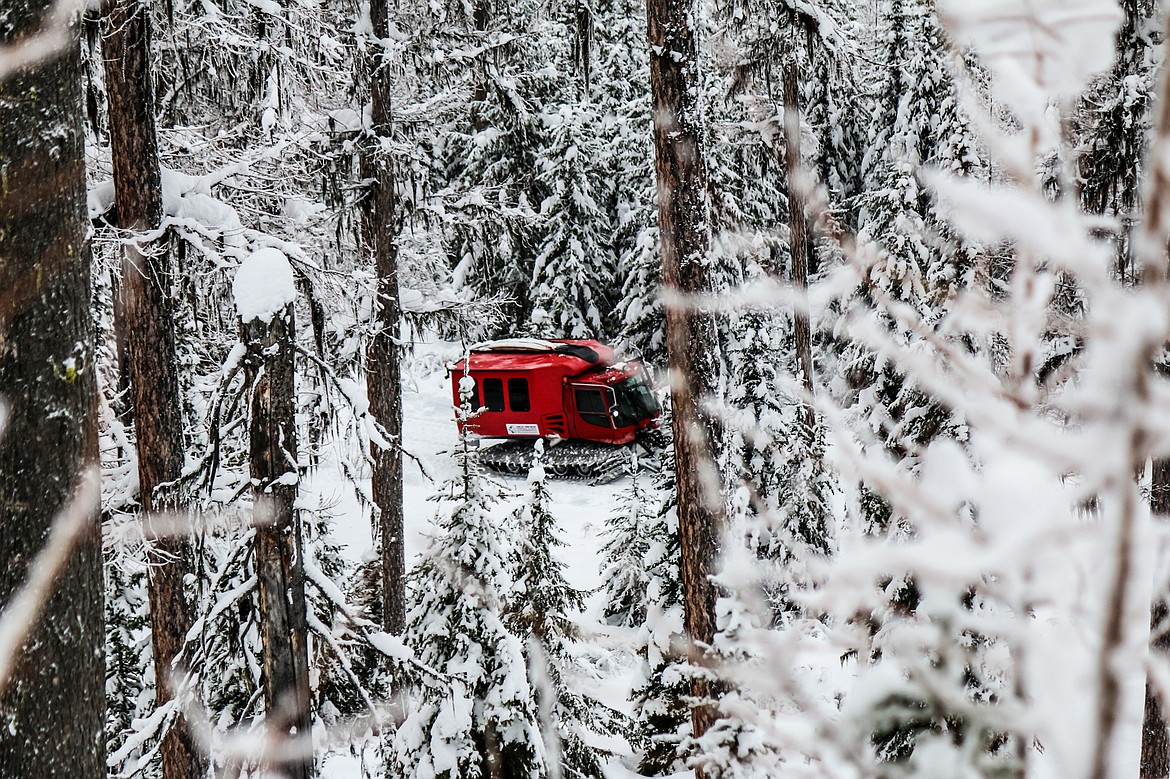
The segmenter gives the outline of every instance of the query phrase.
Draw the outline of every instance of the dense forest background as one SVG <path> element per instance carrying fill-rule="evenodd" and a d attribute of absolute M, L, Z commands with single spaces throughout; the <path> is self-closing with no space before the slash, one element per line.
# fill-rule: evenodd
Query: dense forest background
<path fill-rule="evenodd" d="M 90 5 L 19 0 L 0 14 L 0 561 L 0 774 L 147 777 L 312 776 L 330 753 L 354 753 L 364 777 L 589 777 L 693 773 L 700 777 L 1170 777 L 1167 593 L 1170 589 L 1170 395 L 1165 348 L 1170 331 L 1170 114 L 1164 90 L 1165 12 L 1152 0 L 868 0 L 573 0 L 562 5 L 519 0 L 116 0 Z M 404 515 L 402 384 L 443 369 L 416 341 L 472 342 L 512 336 L 598 339 L 659 369 L 669 433 L 652 471 L 633 463 L 607 521 L 600 593 L 577 591 L 565 579 L 558 520 L 539 459 L 520 490 L 483 472 L 473 437 L 462 435 L 430 516 Z M 339 553 L 328 507 L 311 505 L 297 486 L 324 470 L 347 483 L 370 526 L 378 554 L 356 562 Z M 631 661 L 638 670 L 626 701 L 598 701 L 587 690 Z M 403 527 L 433 522 L 428 549 L 407 561 Z M 469 391 L 451 417 L 474 420 Z"/>

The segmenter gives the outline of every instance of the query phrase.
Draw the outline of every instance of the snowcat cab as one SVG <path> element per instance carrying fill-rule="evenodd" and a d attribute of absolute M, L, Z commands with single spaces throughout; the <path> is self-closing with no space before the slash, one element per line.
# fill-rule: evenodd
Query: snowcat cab
<path fill-rule="evenodd" d="M 465 374 L 475 381 L 470 406 L 481 411 L 470 423 L 476 434 L 484 438 L 520 439 L 486 448 L 481 458 L 488 467 L 510 473 L 523 473 L 531 463 L 533 438 L 547 438 L 553 443 L 543 459 L 553 475 L 600 479 L 619 475 L 629 458 L 623 447 L 643 440 L 658 427 L 660 407 L 644 367 L 637 361 L 614 362 L 614 350 L 594 340 L 507 339 L 472 345 L 468 357 L 448 366 L 452 380 L 452 396 L 456 405 L 460 404 L 459 383 Z"/>

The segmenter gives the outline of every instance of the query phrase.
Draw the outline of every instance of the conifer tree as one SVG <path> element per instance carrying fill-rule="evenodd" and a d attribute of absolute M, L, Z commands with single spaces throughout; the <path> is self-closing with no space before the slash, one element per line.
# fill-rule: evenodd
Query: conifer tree
<path fill-rule="evenodd" d="M 382 559 L 383 624 L 388 633 L 401 633 L 405 619 L 405 555 L 401 439 L 402 426 L 400 321 L 398 232 L 401 219 L 396 213 L 396 182 L 387 150 L 391 134 L 391 95 L 389 66 L 381 41 L 389 38 L 389 2 L 374 0 L 369 8 L 374 44 L 364 63 L 370 86 L 370 129 L 361 163 L 363 179 L 370 184 L 361 205 L 362 243 L 373 262 L 376 279 L 376 326 L 367 349 L 367 383 L 371 409 L 387 440 L 372 444 L 370 456 L 373 461 L 371 492 L 374 500 Z"/>
<path fill-rule="evenodd" d="M 644 563 L 648 578 L 646 594 L 646 618 L 639 631 L 643 646 L 643 680 L 633 691 L 634 715 L 637 725 L 638 741 L 642 749 L 638 771 L 647 775 L 667 774 L 679 769 L 683 763 L 682 745 L 694 733 L 688 701 L 691 694 L 691 679 L 694 669 L 688 668 L 684 652 L 683 601 L 678 570 L 680 552 L 676 494 L 669 464 L 664 463 L 658 486 L 661 497 L 657 510 L 645 530 L 649 543 Z"/>
<path fill-rule="evenodd" d="M 645 97 L 649 90 L 649 67 L 643 4 L 635 0 L 600 0 L 594 4 L 595 55 L 593 69 L 595 101 L 603 107 L 601 172 L 612 182 L 607 207 L 613 229 L 613 254 L 617 264 L 615 286 L 621 292 L 614 309 L 614 334 L 623 341 L 626 353 L 638 354 L 655 367 L 666 365 L 663 313 L 661 305 L 661 261 L 655 203 L 656 184 L 653 172 L 653 143 L 645 131 L 651 124 L 650 107 Z"/>
<path fill-rule="evenodd" d="M 117 337 L 125 346 L 140 482 L 140 503 L 146 528 L 151 527 L 152 513 L 185 512 L 189 507 L 181 482 L 184 460 L 184 425 L 175 344 L 172 293 L 174 278 L 169 235 L 163 231 L 163 238 L 147 242 L 142 236 L 161 231 L 163 210 L 151 61 L 152 28 L 149 6 L 136 0 L 119 0 L 108 5 L 104 14 L 102 51 L 109 106 L 117 226 L 130 236 L 123 246 L 120 307 L 115 305 Z M 156 695 L 160 707 L 174 698 L 173 664 L 181 651 L 192 620 L 191 605 L 185 592 L 186 580 L 194 570 L 190 540 L 182 533 L 150 539 L 146 548 Z M 165 732 L 160 752 L 164 779 L 196 779 L 205 773 L 204 758 L 196 745 L 184 715 L 178 715 Z"/>
<path fill-rule="evenodd" d="M 1080 142 L 1076 161 L 1080 202 L 1087 212 L 1115 217 L 1119 223 L 1113 235 L 1117 249 L 1116 273 L 1121 280 L 1134 281 L 1133 254 L 1128 242 L 1139 216 L 1140 189 L 1149 129 L 1152 95 L 1154 89 L 1157 29 L 1157 4 L 1149 0 L 1126 0 L 1120 4 L 1125 16 L 1115 40 L 1117 55 L 1112 69 L 1095 80 L 1083 96 L 1071 118 L 1071 131 Z"/>
<path fill-rule="evenodd" d="M 521 641 L 503 622 L 503 607 L 511 582 L 511 550 L 494 516 L 502 497 L 501 489 L 482 474 L 470 428 L 474 425 L 470 404 L 475 381 L 466 375 L 459 381 L 463 403 L 458 416 L 463 428 L 455 455 L 459 471 L 438 493 L 437 531 L 422 559 L 409 576 L 415 598 L 405 633 L 419 661 L 428 667 L 447 671 L 451 689 L 424 688 L 414 710 L 393 736 L 393 766 L 399 776 L 425 775 L 461 779 L 504 777 L 508 779 L 538 779 L 545 774 L 545 753 Z"/>
<path fill-rule="evenodd" d="M 837 148 L 848 149 L 853 143 L 847 124 L 830 127 L 825 98 L 849 99 L 835 91 L 847 80 L 837 75 L 849 57 L 850 43 L 842 25 L 847 10 L 831 0 L 787 8 L 765 1 L 743 0 L 720 7 L 712 20 L 720 41 L 731 51 L 716 63 L 724 69 L 724 84 L 737 101 L 722 108 L 729 118 L 749 119 L 748 128 L 730 149 L 721 149 L 722 164 L 715 169 L 728 194 L 721 193 L 722 219 L 727 235 L 725 250 L 742 264 L 742 279 L 748 289 L 780 281 L 801 292 L 817 272 L 817 251 L 806 211 L 807 185 L 797 188 L 792 182 L 801 170 L 831 175 L 830 207 L 840 210 L 844 190 L 856 186 L 848 159 L 836 164 Z M 816 446 L 818 424 L 805 395 L 815 396 L 814 335 L 809 317 L 799 305 L 779 310 L 755 308 L 732 311 L 725 327 L 728 370 L 733 377 L 727 388 L 729 443 L 725 457 L 731 482 L 749 481 L 758 497 L 754 511 L 763 513 L 750 540 L 761 554 L 791 561 L 794 546 L 822 549 L 828 544 L 827 491 L 831 489 L 821 449 Z M 805 115 L 804 104 L 817 114 Z"/>
<path fill-rule="evenodd" d="M 1077 181 L 1082 209 L 1116 219 L 1116 226 L 1110 236 L 1115 246 L 1115 276 L 1123 283 L 1138 283 L 1135 252 L 1131 242 L 1140 219 L 1141 187 L 1145 169 L 1155 82 L 1155 47 L 1159 32 L 1158 4 L 1147 0 L 1127 0 L 1120 5 L 1125 17 L 1115 37 L 1116 58 L 1110 71 L 1098 77 L 1081 98 L 1071 118 L 1072 133 L 1079 139 Z M 1163 706 L 1158 697 L 1155 681 L 1147 680 L 1140 769 L 1142 777 L 1170 774 L 1170 735 Z M 1160 457 L 1151 464 L 1150 510 L 1163 520 L 1170 511 L 1170 461 Z M 1163 626 L 1167 615 L 1165 595 L 1156 596 L 1151 613 L 1152 651 L 1165 657 L 1170 644 Z"/>
<path fill-rule="evenodd" d="M 535 259 L 532 282 L 530 328 L 533 334 L 569 338 L 595 338 L 609 333 L 612 281 L 616 273 L 608 214 L 604 209 L 608 199 L 604 169 L 598 162 L 601 151 L 601 121 L 590 104 L 565 104 L 541 117 L 548 134 L 536 177 L 547 194 L 539 206 L 541 221 L 536 237 L 541 248 Z"/>
<path fill-rule="evenodd" d="M 131 731 L 136 720 L 148 714 L 155 704 L 150 690 L 151 648 L 149 638 L 149 611 L 145 586 L 145 570 L 125 567 L 118 551 L 107 553 L 105 570 L 108 586 L 118 592 L 120 597 L 106 599 L 106 665 L 105 674 L 107 694 L 106 729 L 106 747 L 109 752 L 114 753 L 127 732 Z M 142 757 L 140 750 L 131 757 Z"/>
<path fill-rule="evenodd" d="M 824 424 L 816 419 L 809 425 L 806 405 L 796 396 L 797 381 L 787 378 L 796 374 L 787 315 L 764 311 L 748 311 L 733 317 L 732 362 L 738 367 L 738 379 L 729 390 L 729 401 L 735 408 L 728 426 L 736 430 L 739 438 L 739 478 L 750 483 L 755 499 L 743 509 L 754 518 L 731 532 L 745 535 L 735 543 L 745 543 L 762 559 L 774 563 L 798 565 L 806 555 L 825 555 L 831 547 L 831 501 L 836 486 L 825 460 Z M 780 582 L 766 588 L 778 615 L 789 608 L 785 594 L 786 584 Z"/>
<path fill-rule="evenodd" d="M 647 7 L 650 72 L 663 286 L 666 293 L 686 296 L 711 294 L 719 289 L 722 281 L 707 257 L 711 246 L 711 214 L 704 134 L 707 128 L 702 104 L 695 3 L 684 0 L 649 0 Z M 679 544 L 679 567 L 686 635 L 696 648 L 711 644 L 714 634 L 715 589 L 710 579 L 715 570 L 722 511 L 704 478 L 716 460 L 717 423 L 705 405 L 718 395 L 721 365 L 717 330 L 710 315 L 689 305 L 666 306 L 665 325 L 668 364 L 675 377 L 671 385 L 675 466 L 675 499 Z M 714 693 L 706 676 L 694 674 L 690 680 L 694 704 L 691 713 L 693 731 L 699 735 L 709 726 L 713 713 L 708 700 Z"/>
<path fill-rule="evenodd" d="M 845 39 L 843 50 L 833 51 L 818 45 L 808 66 L 812 76 L 802 83 L 802 99 L 808 123 L 817 141 L 811 153 L 810 169 L 815 172 L 817 181 L 826 188 L 830 205 L 838 219 L 855 228 L 858 220 L 857 206 L 864 191 L 864 172 L 863 161 L 869 129 L 870 115 L 866 108 L 873 67 L 851 53 L 848 44 L 860 50 L 858 22 L 848 16 L 848 10 L 857 13 L 857 4 L 850 4 L 832 14 L 842 26 Z M 810 270 L 810 276 L 817 276 L 817 266 Z"/>
<path fill-rule="evenodd" d="M 718 603 L 719 628 L 714 647 L 718 657 L 718 673 L 726 689 L 719 702 L 719 717 L 708 731 L 689 748 L 692 764 L 700 766 L 707 777 L 725 779 L 744 779 L 782 775 L 784 755 L 767 733 L 766 727 L 778 702 L 769 695 L 770 686 L 752 683 L 757 675 L 767 673 L 766 660 L 760 648 L 760 636 L 780 625 L 773 605 L 765 595 L 768 574 L 784 573 L 784 566 L 760 566 L 759 545 L 755 543 L 761 519 L 752 507 L 748 488 L 742 486 L 731 496 L 728 527 L 719 581 L 723 594 Z"/>
<path fill-rule="evenodd" d="M 891 305 L 906 305 L 927 329 L 937 327 L 947 314 L 949 302 L 972 282 L 973 267 L 981 248 L 955 238 L 919 175 L 927 166 L 958 176 L 984 178 L 989 175 L 961 101 L 955 74 L 961 64 L 941 26 L 933 0 L 892 0 L 883 8 L 882 77 L 872 109 L 873 128 L 864 159 L 866 191 L 859 210 L 860 236 L 880 248 L 879 258 L 865 269 L 865 278 L 842 303 L 846 315 L 887 332 L 893 341 L 907 348 L 917 337 L 903 325 L 896 325 L 887 312 Z M 874 434 L 871 443 L 903 457 L 943 433 L 960 434 L 951 412 L 895 369 L 886 355 L 876 353 L 871 346 L 846 336 L 835 343 L 826 370 L 846 380 L 833 382 L 833 395 L 852 417 L 865 420 Z M 868 492 L 865 509 L 875 529 L 887 528 L 891 520 L 884 502 Z"/>
<path fill-rule="evenodd" d="M 548 51 L 542 44 L 543 21 L 536 5 L 526 1 L 506 7 L 486 0 L 475 3 L 427 4 L 424 16 L 433 36 L 426 39 L 428 52 L 436 47 L 457 55 L 430 73 L 430 88 L 452 96 L 454 118 L 443 126 L 435 163 L 438 194 L 451 204 L 443 237 L 457 284 L 465 285 L 482 297 L 506 300 L 498 331 L 513 334 L 528 324 L 535 258 L 543 246 L 534 233 L 545 192 L 537 180 L 542 132 L 539 108 L 564 85 L 547 70 Z M 465 51 L 467 39 L 478 41 L 480 48 L 469 60 Z M 448 79 L 461 87 L 447 87 Z"/>
<path fill-rule="evenodd" d="M 512 515 L 512 529 L 519 542 L 516 549 L 517 583 L 510 597 L 507 623 L 517 636 L 527 636 L 531 674 L 542 716 L 550 721 L 552 732 L 544 736 L 557 738 L 559 750 L 546 743 L 550 762 L 559 754 L 561 776 L 603 778 L 602 759 L 607 753 L 589 744 L 585 736 L 591 733 L 612 737 L 623 732 L 624 718 L 604 703 L 590 698 L 579 690 L 583 679 L 580 661 L 582 634 L 572 618 L 584 609 L 583 594 L 569 585 L 564 576 L 565 564 L 556 558 L 557 551 L 565 546 L 552 511 L 542 463 L 543 441 L 537 440 L 536 452 L 528 479 L 529 491 L 525 499 Z"/>
<path fill-rule="evenodd" d="M 610 625 L 636 629 L 645 623 L 647 604 L 646 599 L 650 577 L 645 568 L 646 556 L 651 544 L 647 529 L 653 518 L 653 497 L 643 480 L 636 453 L 631 452 L 627 469 L 631 483 L 619 494 L 617 510 L 608 518 L 607 539 L 602 548 L 604 564 L 602 575 L 604 599 L 603 616 Z"/>
<path fill-rule="evenodd" d="M 651 365 L 664 366 L 666 361 L 661 298 L 661 261 L 658 250 L 658 226 L 643 224 L 646 213 L 653 215 L 653 209 L 635 205 L 624 210 L 620 227 L 619 269 L 622 278 L 621 295 L 616 312 L 619 321 L 618 332 L 626 351 L 638 354 Z"/>
<path fill-rule="evenodd" d="M 645 490 L 637 473 L 631 473 L 631 484 L 622 497 L 622 505 L 611 519 L 604 550 L 603 586 L 606 597 L 603 612 L 610 624 L 636 630 L 641 664 L 641 680 L 633 691 L 634 744 L 639 751 L 638 771 L 645 775 L 660 775 L 682 768 L 681 746 L 692 731 L 688 698 L 690 694 L 690 670 L 683 655 L 682 589 L 679 579 L 679 538 L 673 452 L 666 446 L 652 490 Z M 662 425 L 669 427 L 669 408 Z"/>
<path fill-rule="evenodd" d="M 923 170 L 936 169 L 955 179 L 989 180 L 992 175 L 966 111 L 985 87 L 977 63 L 954 48 L 933 0 L 893 0 L 883 8 L 882 74 L 873 108 L 874 128 L 865 157 L 866 190 L 860 207 L 861 236 L 877 245 L 879 254 L 844 307 L 847 316 L 881 332 L 880 348 L 862 338 L 837 344 L 835 372 L 848 379 L 833 386 L 838 399 L 865 432 L 863 442 L 879 460 L 891 459 L 913 474 L 923 450 L 939 438 L 953 439 L 959 452 L 967 436 L 961 417 L 897 369 L 891 350 L 912 349 L 931 330 L 940 337 L 954 301 L 980 284 L 997 284 L 1002 271 L 984 248 L 959 236 L 924 181 Z M 883 603 L 868 612 L 870 643 L 861 661 L 903 680 L 899 685 L 880 685 L 871 698 L 850 712 L 851 724 L 868 737 L 883 776 L 914 776 L 922 749 L 941 737 L 965 754 L 975 773 L 1019 770 L 1013 750 L 1020 746 L 995 703 L 1012 698 L 995 673 L 988 674 L 988 639 L 962 624 L 994 607 L 980 600 L 977 583 L 945 608 L 926 598 L 913 572 L 899 572 L 875 582 Z M 888 491 L 862 482 L 854 511 L 866 517 L 869 532 L 904 538 L 914 533 L 887 501 Z M 980 352 L 994 365 L 1000 359 L 995 351 L 969 341 L 958 348 Z M 909 634 L 921 648 L 915 653 L 899 652 L 898 645 Z M 955 685 L 961 679 L 961 693 L 939 693 Z M 900 310 L 901 322 L 890 312 Z"/>

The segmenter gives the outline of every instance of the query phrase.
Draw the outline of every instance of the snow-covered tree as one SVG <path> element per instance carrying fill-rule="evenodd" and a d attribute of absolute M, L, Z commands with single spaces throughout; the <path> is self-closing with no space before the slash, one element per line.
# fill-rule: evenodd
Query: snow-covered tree
<path fill-rule="evenodd" d="M 106 745 L 110 753 L 114 753 L 121 744 L 127 733 L 134 731 L 136 720 L 148 715 L 154 706 L 152 687 L 153 666 L 150 655 L 149 611 L 145 585 L 145 567 L 130 562 L 112 540 L 127 521 L 134 522 L 136 518 L 129 514 L 119 522 L 108 521 L 111 539 L 107 543 L 105 573 L 111 591 L 118 592 L 118 597 L 105 598 L 106 648 Z M 141 758 L 142 750 L 135 750 L 134 758 Z"/>
<path fill-rule="evenodd" d="M 865 318 L 874 329 L 890 333 L 907 349 L 922 337 L 890 314 L 902 305 L 917 313 L 924 328 L 938 328 L 957 293 L 976 282 L 977 260 L 983 256 L 978 245 L 955 236 L 922 179 L 924 170 L 942 170 L 954 175 L 986 180 L 989 174 L 968 119 L 962 94 L 978 90 L 968 79 L 961 90 L 959 77 L 967 71 L 940 24 L 934 0 L 892 0 L 882 7 L 882 72 L 872 112 L 872 130 L 865 156 L 865 191 L 859 213 L 861 239 L 877 247 L 852 295 L 842 301 L 845 316 Z M 862 339 L 844 337 L 839 327 L 825 369 L 836 378 L 829 385 L 834 397 L 859 419 L 867 419 L 872 445 L 886 447 L 911 459 L 915 450 L 942 433 L 962 437 L 962 421 L 944 404 L 907 378 L 887 355 Z M 870 491 L 866 506 L 875 528 L 889 524 L 888 507 Z"/>
<path fill-rule="evenodd" d="M 396 776 L 456 779 L 500 776 L 512 779 L 538 779 L 544 775 L 546 755 L 533 692 L 529 682 L 523 643 L 503 621 L 504 601 L 512 585 L 511 549 L 496 517 L 502 490 L 482 474 L 471 429 L 474 423 L 470 405 L 473 380 L 465 375 L 460 382 L 464 402 L 459 417 L 464 427 L 455 456 L 459 471 L 439 491 L 436 530 L 420 563 L 409 574 L 410 591 L 414 596 L 405 633 L 420 663 L 448 674 L 448 686 L 423 688 L 410 715 L 394 734 L 392 764 Z"/>
<path fill-rule="evenodd" d="M 1134 279 L 1133 251 L 1128 242 L 1136 221 L 1148 134 L 1151 124 L 1151 104 L 1155 81 L 1157 37 L 1161 34 L 1156 3 L 1146 0 L 1128 0 L 1120 4 L 1125 16 L 1116 38 L 1117 55 L 1110 71 L 1098 77 L 1082 97 L 1070 123 L 1080 146 L 1076 149 L 1077 183 L 1081 202 L 1087 211 L 1113 217 L 1117 220 L 1114 235 L 1118 253 L 1117 272 L 1121 278 Z"/>
<path fill-rule="evenodd" d="M 656 497 L 649 491 L 639 468 L 636 454 L 632 454 L 628 469 L 630 484 L 620 492 L 617 508 L 608 520 L 607 539 L 602 548 L 604 567 L 602 571 L 602 588 L 604 595 L 603 616 L 609 624 L 635 629 L 645 623 L 647 604 L 647 591 L 650 577 L 645 567 L 645 559 L 652 542 L 646 532 L 656 507 Z"/>
<path fill-rule="evenodd" d="M 565 565 L 556 555 L 565 546 L 557 527 L 541 461 L 543 442 L 539 441 L 528 479 L 528 495 L 512 516 L 512 530 L 519 542 L 516 549 L 517 582 L 508 600 L 507 623 L 517 636 L 527 636 L 531 677 L 543 721 L 547 720 L 545 739 L 555 738 L 558 745 L 546 744 L 549 760 L 559 759 L 560 776 L 603 778 L 603 759 L 608 753 L 588 742 L 591 736 L 616 737 L 626 730 L 624 717 L 601 701 L 589 697 L 581 688 L 588 677 L 582 662 L 583 633 L 574 620 L 584 610 L 583 594 L 569 585 L 564 574 Z"/>
<path fill-rule="evenodd" d="M 634 728 L 631 743 L 639 750 L 638 770 L 647 776 L 668 773 L 682 766 L 681 745 L 691 732 L 690 709 L 690 675 L 685 658 L 682 615 L 682 595 L 678 572 L 680 552 L 672 450 L 666 447 L 652 489 L 647 490 L 631 462 L 631 480 L 611 521 L 603 551 L 603 590 L 605 594 L 603 613 L 610 624 L 634 631 L 641 676 L 632 693 Z"/>
<path fill-rule="evenodd" d="M 661 292 L 661 257 L 659 252 L 650 107 L 646 99 L 649 88 L 649 68 L 643 7 L 635 0 L 601 0 L 595 4 L 594 100 L 606 108 L 603 118 L 603 170 L 613 183 L 607 207 L 612 216 L 614 252 L 618 264 L 616 286 L 621 292 L 614 311 L 615 333 L 622 341 L 628 353 L 639 354 L 652 365 L 664 366 L 666 361 Z"/>
<path fill-rule="evenodd" d="M 732 494 L 719 583 L 722 594 L 717 604 L 719 628 L 714 644 L 717 672 L 724 689 L 718 703 L 718 719 L 702 737 L 687 745 L 691 765 L 702 768 L 704 776 L 714 779 L 746 779 L 784 774 L 784 753 L 766 733 L 780 699 L 769 685 L 756 684 L 755 680 L 767 670 L 767 659 L 752 641 L 778 623 L 773 599 L 767 597 L 768 577 L 785 574 L 783 565 L 761 566 L 759 546 L 753 543 L 762 520 L 751 508 L 752 498 L 748 487 L 742 486 Z"/>
<path fill-rule="evenodd" d="M 790 316 L 786 313 L 760 309 L 737 312 L 730 323 L 730 360 L 736 367 L 736 381 L 732 382 L 728 394 L 728 429 L 734 431 L 736 462 L 735 483 L 749 485 L 754 498 L 746 510 L 756 518 L 738 528 L 747 534 L 743 540 L 763 559 L 799 566 L 804 558 L 829 553 L 833 530 L 832 501 L 837 485 L 826 456 L 825 423 L 808 412 L 810 401 L 801 397 L 803 386 L 796 364 Z M 771 591 L 776 609 L 785 610 L 782 584 Z M 768 278 L 753 272 L 756 282 Z"/>
<path fill-rule="evenodd" d="M 591 104 L 565 104 L 541 117 L 547 137 L 546 147 L 538 162 L 537 179 L 547 194 L 539 206 L 540 219 L 535 237 L 541 248 L 534 261 L 529 328 L 534 335 L 549 337 L 592 338 L 608 333 L 616 264 L 613 255 L 610 215 L 605 209 L 609 198 L 607 172 L 601 164 L 602 123 Z"/>

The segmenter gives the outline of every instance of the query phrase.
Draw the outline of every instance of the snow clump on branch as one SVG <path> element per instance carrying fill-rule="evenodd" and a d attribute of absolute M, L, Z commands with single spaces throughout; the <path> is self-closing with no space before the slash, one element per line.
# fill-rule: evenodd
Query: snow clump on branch
<path fill-rule="evenodd" d="M 264 248 L 251 253 L 239 267 L 234 278 L 232 287 L 236 310 L 244 324 L 256 319 L 269 323 L 273 316 L 295 300 L 296 294 L 293 272 L 286 256 L 277 249 Z"/>

